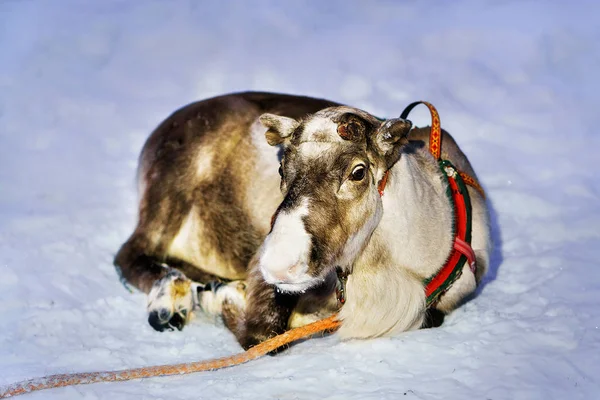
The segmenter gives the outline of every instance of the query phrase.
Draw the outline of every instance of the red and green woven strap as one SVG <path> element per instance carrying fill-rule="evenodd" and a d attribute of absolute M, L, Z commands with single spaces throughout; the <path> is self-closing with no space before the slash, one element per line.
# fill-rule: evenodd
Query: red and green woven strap
<path fill-rule="evenodd" d="M 429 143 L 429 149 L 433 157 L 437 160 L 448 185 L 446 193 L 454 212 L 453 227 L 453 236 L 455 240 L 451 251 L 444 265 L 432 276 L 424 280 L 427 307 L 434 305 L 442 294 L 448 290 L 451 286 L 461 275 L 464 266 L 469 260 L 464 251 L 458 251 L 463 247 L 468 247 L 468 254 L 473 254 L 471 244 L 472 213 L 470 196 L 465 184 L 472 185 L 485 199 L 485 193 L 477 181 L 467 174 L 457 170 L 450 161 L 441 159 L 442 132 L 439 114 L 431 103 L 424 101 L 417 101 L 408 105 L 399 118 L 406 119 L 413 108 L 420 104 L 427 106 L 430 112 L 432 120 Z M 462 242 L 458 247 L 457 242 Z"/>
<path fill-rule="evenodd" d="M 472 211 L 469 193 L 462 178 L 450 162 L 445 159 L 439 162 L 443 175 L 446 177 L 448 184 L 446 193 L 454 211 L 455 217 L 453 221 L 453 237 L 458 238 L 470 245 L 471 241 L 472 217 Z M 444 292 L 448 290 L 455 281 L 460 277 L 463 267 L 468 260 L 466 256 L 460 252 L 453 246 L 449 256 L 443 267 L 432 276 L 424 281 L 427 307 L 429 307 L 435 303 Z"/>

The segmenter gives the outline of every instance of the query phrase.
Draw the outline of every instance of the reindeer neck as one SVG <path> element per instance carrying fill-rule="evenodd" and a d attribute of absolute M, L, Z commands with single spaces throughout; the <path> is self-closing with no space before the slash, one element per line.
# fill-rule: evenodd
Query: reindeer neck
<path fill-rule="evenodd" d="M 436 162 L 430 154 L 421 152 L 403 155 L 390 172 L 383 197 L 383 215 L 370 240 L 353 264 L 353 269 L 346 283 L 345 302 L 339 313 L 340 320 L 344 321 L 338 332 L 344 338 L 377 336 L 421 327 L 426 299 L 423 282 L 443 265 L 450 252 L 453 240 L 452 233 L 452 210 L 445 193 L 445 183 Z"/>
<path fill-rule="evenodd" d="M 390 171 L 386 189 L 382 198 L 383 206 L 383 216 L 363 254 L 371 263 L 373 257 L 383 261 L 380 252 L 385 252 L 390 257 L 385 262 L 407 269 L 417 276 L 423 278 L 430 276 L 442 266 L 449 254 L 453 243 L 452 230 L 453 213 L 445 192 L 446 183 L 436 162 L 427 151 L 418 150 L 413 153 L 403 154 L 401 158 Z"/>

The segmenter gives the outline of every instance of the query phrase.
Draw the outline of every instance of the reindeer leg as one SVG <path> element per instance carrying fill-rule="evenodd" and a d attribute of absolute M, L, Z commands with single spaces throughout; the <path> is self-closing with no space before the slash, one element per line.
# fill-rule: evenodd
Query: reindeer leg
<path fill-rule="evenodd" d="M 180 331 L 189 322 L 192 316 L 192 311 L 199 308 L 205 311 L 210 311 L 205 308 L 208 304 L 203 305 L 199 303 L 200 295 L 208 290 L 221 296 L 225 295 L 229 301 L 234 300 L 243 304 L 245 287 L 244 281 L 235 281 L 228 284 L 223 284 L 221 278 L 201 270 L 187 263 L 177 260 L 168 260 L 167 275 L 155 282 L 148 296 L 148 322 L 155 329 L 159 331 L 176 328 Z M 213 310 L 213 314 L 221 311 Z M 207 296 L 204 296 L 205 301 Z"/>
<path fill-rule="evenodd" d="M 266 284 L 257 268 L 255 262 L 251 262 L 247 283 L 245 302 L 245 307 L 241 307 L 229 297 L 224 297 L 221 309 L 225 325 L 232 331 L 243 348 L 247 349 L 270 338 L 286 331 L 288 327 L 288 320 L 298 300 L 298 295 L 279 293 L 274 286 Z"/>
<path fill-rule="evenodd" d="M 219 278 L 183 261 L 158 255 L 166 253 L 160 243 L 154 246 L 142 232 L 147 232 L 142 229 L 137 229 L 129 239 L 121 248 L 115 257 L 114 264 L 124 281 L 148 295 L 147 309 L 148 313 L 148 322 L 155 330 L 160 331 L 177 329 L 181 330 L 191 318 L 194 307 L 197 303 L 197 292 L 203 289 L 207 282 L 217 282 Z"/>
<path fill-rule="evenodd" d="M 114 264 L 124 281 L 148 295 L 147 309 L 149 314 L 148 322 L 157 331 L 176 328 L 181 330 L 189 318 L 193 306 L 192 283 L 184 274 L 162 262 L 160 257 L 153 255 L 158 253 L 147 238 L 137 230 L 121 248 L 114 259 Z"/>
<path fill-rule="evenodd" d="M 145 236 L 136 230 L 128 240 L 122 245 L 114 259 L 114 265 L 124 284 L 129 284 L 148 295 L 154 283 L 166 275 L 167 270 L 157 258 L 149 254 L 152 247 L 149 240 Z"/>

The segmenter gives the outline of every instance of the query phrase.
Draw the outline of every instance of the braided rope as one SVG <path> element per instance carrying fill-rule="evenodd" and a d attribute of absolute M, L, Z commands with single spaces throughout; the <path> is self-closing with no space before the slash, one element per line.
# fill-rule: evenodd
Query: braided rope
<path fill-rule="evenodd" d="M 102 382 L 114 382 L 145 378 L 187 374 L 204 371 L 212 371 L 242 364 L 258 358 L 282 346 L 317 333 L 327 331 L 335 331 L 341 323 L 337 320 L 337 314 L 330 317 L 298 328 L 293 329 L 274 337 L 255 346 L 242 353 L 231 356 L 204 361 L 136 368 L 117 371 L 104 371 L 83 373 L 63 374 L 52 375 L 19 382 L 12 384 L 0 389 L 0 398 L 6 398 L 41 390 L 46 389 Z"/>

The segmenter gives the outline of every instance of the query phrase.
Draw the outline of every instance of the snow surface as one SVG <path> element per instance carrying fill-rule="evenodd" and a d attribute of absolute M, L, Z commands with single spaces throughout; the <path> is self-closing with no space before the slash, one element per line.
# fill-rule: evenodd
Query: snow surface
<path fill-rule="evenodd" d="M 57 389 L 26 395 L 31 399 L 196 399 L 200 398 L 357 399 L 600 399 L 600 181 L 598 174 L 600 79 L 600 2 L 588 1 L 455 1 L 451 2 L 337 1 L 140 1 L 2 0 L 0 12 L 0 385 L 45 374 L 114 369 L 206 359 L 240 351 L 235 339 L 220 323 L 202 317 L 181 332 L 157 333 L 146 322 L 144 295 L 125 291 L 112 268 L 112 256 L 132 230 L 136 215 L 135 168 L 140 149 L 149 132 L 173 110 L 190 102 L 226 92 L 254 89 L 311 95 L 346 102 L 382 116 L 396 117 L 411 100 L 426 99 L 438 106 L 443 123 L 468 154 L 488 192 L 493 209 L 495 251 L 491 271 L 479 295 L 449 317 L 443 328 L 406 333 L 393 338 L 340 343 L 335 336 L 302 342 L 285 353 L 226 370 L 185 376 Z M 427 111 L 416 109 L 415 123 L 428 124 Z"/>

